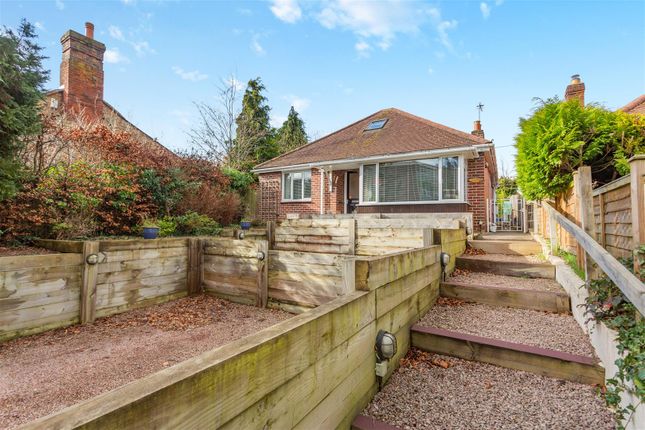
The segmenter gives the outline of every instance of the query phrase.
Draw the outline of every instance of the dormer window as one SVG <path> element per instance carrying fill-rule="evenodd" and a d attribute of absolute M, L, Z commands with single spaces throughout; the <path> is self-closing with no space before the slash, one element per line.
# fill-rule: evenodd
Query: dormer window
<path fill-rule="evenodd" d="M 369 123 L 365 130 L 364 131 L 376 130 L 379 129 L 383 128 L 386 123 L 389 119 L 378 119 L 380 120 L 375 120 Z"/>

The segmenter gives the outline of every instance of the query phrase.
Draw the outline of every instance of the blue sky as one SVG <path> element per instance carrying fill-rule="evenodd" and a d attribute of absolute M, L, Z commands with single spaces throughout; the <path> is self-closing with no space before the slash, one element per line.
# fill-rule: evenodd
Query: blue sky
<path fill-rule="evenodd" d="M 493 138 L 506 171 L 513 168 L 513 141 L 519 117 L 531 112 L 534 97 L 562 96 L 571 75 L 578 72 L 587 86 L 586 98 L 615 110 L 645 92 L 645 1 L 471 1 L 467 2 L 355 1 L 332 0 L 320 2 L 287 0 L 266 2 L 150 1 L 22 1 L 4 0 L 0 5 L 0 23 L 14 28 L 23 16 L 36 25 L 47 56 L 46 67 L 52 70 L 49 88 L 58 88 L 61 51 L 59 37 L 69 28 L 83 33 L 85 20 L 95 23 L 95 38 L 106 44 L 105 99 L 132 121 L 173 150 L 190 147 L 185 133 L 197 120 L 193 101 L 214 103 L 219 82 L 234 73 L 241 82 L 260 75 L 266 86 L 274 124 L 280 125 L 292 103 L 301 114 L 312 137 L 320 137 L 380 109 L 396 107 L 464 131 L 470 131 L 477 114 L 475 107 L 480 100 L 485 106 L 482 119 L 487 138 Z"/>

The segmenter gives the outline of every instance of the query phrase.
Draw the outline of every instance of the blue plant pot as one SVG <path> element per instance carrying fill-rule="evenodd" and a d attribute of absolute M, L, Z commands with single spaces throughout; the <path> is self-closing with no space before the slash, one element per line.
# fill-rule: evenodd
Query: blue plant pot
<path fill-rule="evenodd" d="M 159 231 L 159 227 L 144 227 L 143 230 L 143 235 L 144 239 L 154 239 L 158 238 Z"/>
<path fill-rule="evenodd" d="M 249 230 L 251 227 L 252 223 L 247 221 L 242 221 L 241 223 L 240 221 L 240 226 L 242 229 L 243 230 Z"/>

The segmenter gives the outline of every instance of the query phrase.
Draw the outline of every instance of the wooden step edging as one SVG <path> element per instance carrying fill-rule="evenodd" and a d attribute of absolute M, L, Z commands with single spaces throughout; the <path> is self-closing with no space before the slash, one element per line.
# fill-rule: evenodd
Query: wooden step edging
<path fill-rule="evenodd" d="M 383 422 L 378 420 L 374 418 L 363 415 L 358 415 L 352 423 L 351 428 L 353 430 L 400 430 L 400 428 Z"/>
<path fill-rule="evenodd" d="M 555 279 L 555 266 L 548 263 L 536 263 L 509 261 L 491 260 L 483 258 L 476 258 L 465 256 L 456 257 L 456 268 L 463 269 L 475 272 L 486 272 L 500 275 L 521 277 L 538 278 Z"/>
<path fill-rule="evenodd" d="M 558 313 L 570 313 L 571 309 L 570 300 L 569 296 L 564 292 L 559 292 L 541 291 L 513 288 L 508 288 L 492 286 L 475 285 L 458 282 L 447 281 L 440 284 L 440 296 L 458 299 L 466 301 L 498 306 L 502 306 Z"/>
<path fill-rule="evenodd" d="M 428 327 L 415 324 L 411 329 L 411 345 L 425 351 L 471 360 L 534 373 L 545 376 L 563 379 L 575 382 L 589 384 L 604 384 L 604 368 L 596 363 L 593 358 L 500 340 L 487 338 L 434 327 Z"/>
<path fill-rule="evenodd" d="M 528 240 L 496 240 L 484 239 L 482 240 L 472 240 L 468 241 L 471 247 L 483 250 L 487 253 L 492 254 L 521 255 L 530 255 L 542 253 L 542 248 L 540 244 L 534 241 Z"/>

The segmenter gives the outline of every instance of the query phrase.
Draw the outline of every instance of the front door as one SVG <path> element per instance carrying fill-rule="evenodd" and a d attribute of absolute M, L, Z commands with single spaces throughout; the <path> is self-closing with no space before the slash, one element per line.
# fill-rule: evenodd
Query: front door
<path fill-rule="evenodd" d="M 359 203 L 359 171 L 347 171 L 346 196 L 346 213 L 350 214 L 355 213 L 357 204 Z"/>

